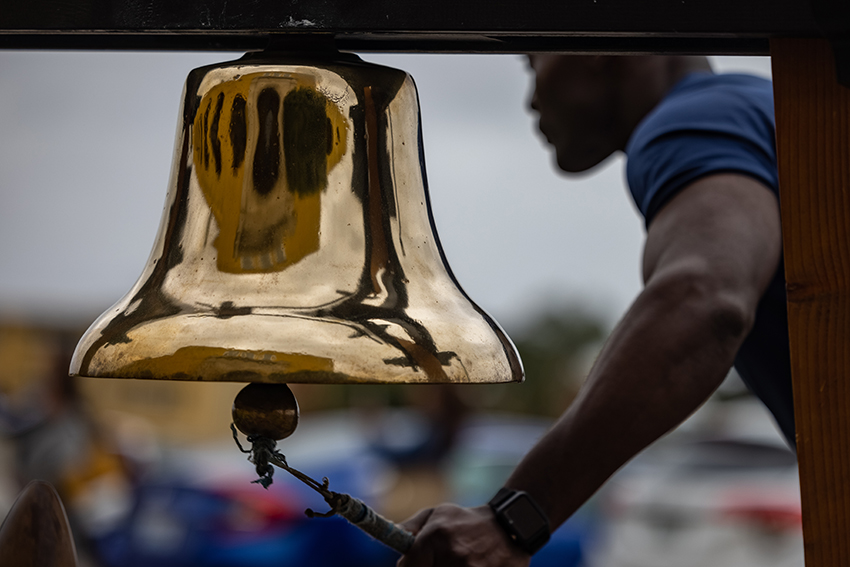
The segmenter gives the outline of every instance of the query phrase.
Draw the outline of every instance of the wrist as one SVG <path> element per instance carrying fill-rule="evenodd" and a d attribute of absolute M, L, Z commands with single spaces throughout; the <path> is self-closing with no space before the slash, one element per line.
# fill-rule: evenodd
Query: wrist
<path fill-rule="evenodd" d="M 530 555 L 535 553 L 550 539 L 550 527 L 548 519 L 542 508 L 525 492 L 507 488 L 503 488 L 487 503 L 495 515 L 498 523 L 516 545 Z"/>

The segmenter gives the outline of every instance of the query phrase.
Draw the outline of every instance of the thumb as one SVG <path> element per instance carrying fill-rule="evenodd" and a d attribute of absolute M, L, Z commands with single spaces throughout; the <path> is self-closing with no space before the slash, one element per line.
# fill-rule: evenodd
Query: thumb
<path fill-rule="evenodd" d="M 420 510 L 420 511 L 410 518 L 401 523 L 401 527 L 415 535 L 419 532 L 426 523 L 433 512 L 433 508 Z"/>

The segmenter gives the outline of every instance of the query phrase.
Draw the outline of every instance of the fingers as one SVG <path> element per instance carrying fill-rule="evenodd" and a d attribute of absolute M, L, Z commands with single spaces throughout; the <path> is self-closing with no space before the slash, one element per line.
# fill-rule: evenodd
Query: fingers
<path fill-rule="evenodd" d="M 468 509 L 452 505 L 442 505 L 433 509 L 423 510 L 402 524 L 406 528 L 417 534 L 412 548 L 397 562 L 397 567 L 527 567 L 531 558 L 510 542 L 503 530 L 496 523 L 492 511 L 486 506 Z"/>
<path fill-rule="evenodd" d="M 423 551 L 422 544 L 418 545 L 416 540 L 413 545 L 404 556 L 401 557 L 397 563 L 397 567 L 430 567 L 435 564 L 432 551 L 426 547 Z M 420 511 L 416 514 L 399 525 L 417 536 L 432 515 L 434 508 L 428 508 Z"/>
<path fill-rule="evenodd" d="M 401 527 L 415 535 L 418 534 L 421 529 L 430 517 L 433 512 L 433 508 L 428 508 L 420 511 L 410 518 L 401 523 Z"/>
<path fill-rule="evenodd" d="M 433 567 L 438 564 L 434 560 L 433 553 L 426 547 L 423 549 L 414 542 L 413 547 L 403 556 L 398 561 L 396 567 Z"/>

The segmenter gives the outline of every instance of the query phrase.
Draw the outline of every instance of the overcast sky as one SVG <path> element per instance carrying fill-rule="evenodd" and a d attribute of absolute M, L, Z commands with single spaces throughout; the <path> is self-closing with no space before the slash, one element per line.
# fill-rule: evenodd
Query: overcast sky
<path fill-rule="evenodd" d="M 182 86 L 188 72 L 195 67 L 236 58 L 239 54 L 179 53 L 0 52 L 0 60 L 0 315 L 54 312 L 64 316 L 95 317 L 129 290 L 147 260 L 159 222 L 165 197 Z M 362 58 L 404 69 L 414 77 L 420 92 L 427 172 L 438 233 L 453 271 L 470 296 L 510 329 L 552 301 L 577 303 L 613 322 L 640 289 L 639 259 L 644 235 L 642 225 L 623 184 L 622 158 L 615 158 L 592 175 L 579 178 L 558 175 L 551 154 L 536 131 L 536 119 L 528 109 L 530 74 L 523 57 L 494 55 L 367 55 Z M 720 71 L 747 70 L 769 77 L 769 60 L 759 58 L 714 58 Z"/>

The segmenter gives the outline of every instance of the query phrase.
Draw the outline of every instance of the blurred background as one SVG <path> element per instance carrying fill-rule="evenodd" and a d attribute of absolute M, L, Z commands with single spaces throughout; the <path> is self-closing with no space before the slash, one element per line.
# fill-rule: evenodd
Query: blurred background
<path fill-rule="evenodd" d="M 364 566 L 395 565 L 395 555 L 337 519 L 306 519 L 303 508 L 324 509 L 320 499 L 279 472 L 268 492 L 250 483 L 256 477 L 229 432 L 230 406 L 241 385 L 68 379 L 67 368 L 74 344 L 91 321 L 131 288 L 147 260 L 162 213 L 183 82 L 191 68 L 240 56 L 226 53 L 116 53 L 0 51 L 0 461 L 0 518 L 28 478 L 52 481 L 67 506 L 84 566 L 245 566 L 258 564 Z M 559 175 L 528 106 L 532 78 L 524 57 L 493 55 L 366 55 L 362 58 L 407 70 L 419 88 L 429 189 L 439 237 L 456 277 L 470 296 L 501 323 L 520 349 L 528 378 L 523 385 L 472 387 L 301 386 L 293 389 L 303 412 L 297 434 L 279 445 L 292 465 L 316 477 L 329 476 L 332 489 L 358 495 L 394 521 L 445 500 L 478 505 L 492 496 L 527 449 L 571 401 L 612 326 L 639 291 L 643 227 L 623 183 L 622 157 L 613 158 L 586 176 Z M 625 468 L 535 556 L 532 565 L 631 567 L 803 565 L 796 462 L 765 413 L 732 375 L 716 397 L 682 427 Z M 712 58 L 716 71 L 770 74 L 767 58 Z"/>

